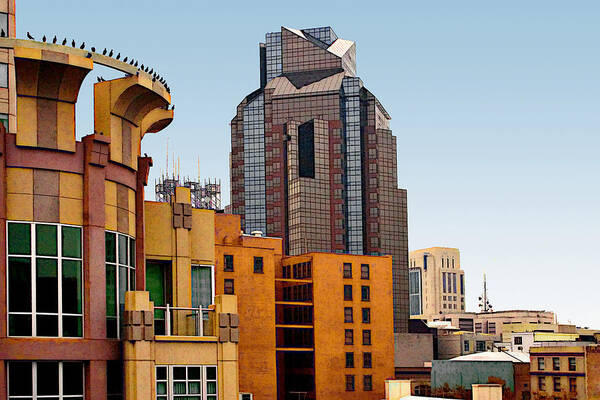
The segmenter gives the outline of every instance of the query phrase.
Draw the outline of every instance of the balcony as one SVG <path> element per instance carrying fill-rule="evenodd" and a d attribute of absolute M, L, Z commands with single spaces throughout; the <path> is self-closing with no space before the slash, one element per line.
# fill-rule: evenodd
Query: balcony
<path fill-rule="evenodd" d="M 174 307 L 167 304 L 166 306 L 158 306 L 154 307 L 154 321 L 155 335 L 157 340 L 172 340 L 175 336 L 182 340 L 205 337 L 205 338 L 216 339 L 216 319 L 214 306 L 193 308 L 191 307 Z"/>

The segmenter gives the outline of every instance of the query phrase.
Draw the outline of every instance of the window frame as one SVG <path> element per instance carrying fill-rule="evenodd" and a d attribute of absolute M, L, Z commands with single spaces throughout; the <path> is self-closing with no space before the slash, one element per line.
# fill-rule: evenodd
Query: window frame
<path fill-rule="evenodd" d="M 543 357 L 539 357 L 537 358 L 538 370 L 542 371 L 545 370 L 545 358 Z"/>
<path fill-rule="evenodd" d="M 211 279 L 210 277 L 211 285 L 211 305 L 215 305 L 215 266 L 213 265 L 192 263 L 190 269 L 190 295 L 192 295 L 192 292 L 193 286 L 191 286 L 192 280 L 191 275 L 193 267 L 201 267 L 210 268 L 211 274 Z"/>
<path fill-rule="evenodd" d="M 553 388 L 554 392 L 560 392 L 561 390 L 561 378 L 559 377 L 553 377 Z"/>
<path fill-rule="evenodd" d="M 363 391 L 371 391 L 373 390 L 373 386 L 372 375 L 363 375 Z"/>
<path fill-rule="evenodd" d="M 227 279 L 224 279 L 223 293 L 227 295 L 234 295 L 235 293 L 235 286 L 234 279 L 229 278 L 225 278 Z M 232 292 L 228 293 L 227 288 L 227 283 L 230 282 L 231 282 L 231 291 Z"/>
<path fill-rule="evenodd" d="M 545 391 L 546 389 L 546 381 L 545 376 L 539 376 L 538 379 L 538 390 L 541 391 Z"/>
<path fill-rule="evenodd" d="M 552 365 L 553 371 L 560 371 L 560 357 L 553 357 L 552 360 Z"/>
<path fill-rule="evenodd" d="M 362 332 L 362 344 L 366 346 L 371 346 L 372 344 L 372 334 L 370 329 L 363 329 Z M 365 340 L 365 338 L 368 338 L 368 340 Z"/>
<path fill-rule="evenodd" d="M 345 391 L 355 391 L 355 375 L 350 374 L 346 374 L 345 377 Z"/>
<path fill-rule="evenodd" d="M 6 254 L 5 259 L 6 271 L 5 275 L 6 295 L 6 336 L 18 338 L 83 338 L 85 330 L 85 289 L 84 266 L 83 226 L 57 223 L 33 221 L 5 220 L 5 248 Z M 31 311 L 27 312 L 21 311 L 10 311 L 9 260 L 11 258 L 26 258 L 30 260 L 30 267 Z M 37 259 L 47 259 L 56 260 L 57 264 L 57 313 L 37 312 Z M 63 313 L 63 295 L 62 291 L 63 271 L 63 260 L 80 262 L 81 308 L 81 314 Z M 29 254 L 20 255 L 9 253 L 9 224 L 28 225 L 30 230 L 30 247 Z M 56 226 L 57 244 L 56 256 L 37 255 L 36 230 L 36 225 Z M 80 244 L 81 258 L 66 257 L 62 255 L 62 226 L 80 229 Z M 31 335 L 10 335 L 10 315 L 31 315 Z M 58 329 L 57 336 L 47 336 L 37 335 L 37 315 L 57 316 L 58 322 Z M 63 320 L 63 316 L 81 317 L 81 336 L 63 336 Z"/>
<path fill-rule="evenodd" d="M 577 370 L 576 359 L 575 357 L 569 357 L 568 360 L 568 370 L 571 371 L 575 371 Z"/>
<path fill-rule="evenodd" d="M 343 278 L 346 279 L 352 279 L 352 263 L 343 263 Z M 348 266 L 348 270 L 347 268 Z"/>
<path fill-rule="evenodd" d="M 253 259 L 253 272 L 256 274 L 264 274 L 264 258 L 261 256 L 254 256 Z M 257 264 L 257 261 L 259 261 L 261 262 Z M 261 267 L 257 269 L 257 266 Z"/>
<path fill-rule="evenodd" d="M 370 278 L 370 264 L 361 264 L 361 279 L 364 280 L 369 280 Z M 365 268 L 366 266 L 366 270 Z"/>
<path fill-rule="evenodd" d="M 345 329 L 345 335 L 344 344 L 347 345 L 354 345 L 354 330 L 352 329 Z"/>
<path fill-rule="evenodd" d="M 352 301 L 353 299 L 353 294 L 352 285 L 344 285 L 344 301 Z"/>
<path fill-rule="evenodd" d="M 354 352 L 345 352 L 345 368 L 355 368 L 354 357 Z"/>
<path fill-rule="evenodd" d="M 370 302 L 370 286 L 364 285 L 362 285 L 361 288 L 361 301 L 366 302 Z"/>
<path fill-rule="evenodd" d="M 353 307 L 344 307 L 344 323 L 353 323 Z M 348 317 L 348 311 L 350 311 L 349 318 Z"/>
<path fill-rule="evenodd" d="M 131 245 L 134 244 L 133 248 L 135 249 L 136 238 L 127 234 L 112 230 L 105 230 L 105 259 L 104 264 L 106 273 L 108 265 L 115 266 L 115 284 L 116 316 L 110 316 L 111 319 L 116 319 L 117 324 L 116 337 L 109 337 L 107 328 L 107 338 L 114 339 L 121 339 L 121 309 L 120 298 L 119 298 L 121 289 L 119 275 L 120 269 L 123 265 L 127 272 L 126 276 L 128 289 L 125 290 L 125 294 L 128 291 L 135 291 L 136 287 L 137 257 L 136 251 L 134 251 L 133 260 L 131 258 Z M 115 260 L 113 263 L 106 260 L 106 234 L 115 234 Z M 131 265 L 124 265 L 119 262 L 119 235 L 127 238 L 127 258 L 126 263 Z M 133 285 L 133 289 L 131 279 L 132 271 L 134 276 Z M 105 315 L 107 323 L 109 319 L 108 314 Z"/>
<path fill-rule="evenodd" d="M 6 390 L 7 400 L 29 399 L 34 400 L 52 398 L 61 400 L 70 399 L 78 400 L 79 399 L 85 399 L 86 386 L 85 375 L 85 366 L 83 361 L 60 361 L 50 360 L 46 361 L 28 360 L 7 360 L 6 371 Z M 10 365 L 16 363 L 27 363 L 31 364 L 31 395 L 10 395 Z M 58 363 L 58 383 L 59 393 L 56 395 L 38 395 L 38 375 L 37 371 L 39 363 Z M 82 385 L 83 393 L 80 395 L 65 395 L 63 382 L 64 378 L 64 363 L 80 364 L 82 371 Z"/>
<path fill-rule="evenodd" d="M 363 352 L 363 368 L 368 369 L 372 368 L 372 353 L 370 352 Z"/>
<path fill-rule="evenodd" d="M 195 364 L 185 365 L 177 364 L 175 365 L 161 364 L 154 367 L 154 375 L 155 395 L 154 399 L 159 400 L 172 400 L 183 397 L 199 395 L 202 400 L 208 400 L 206 396 L 214 396 L 213 400 L 219 400 L 219 391 L 218 366 L 213 364 Z M 187 377 L 187 368 L 200 368 L 201 374 L 200 379 L 201 387 L 200 394 L 178 394 L 176 398 L 173 389 L 174 385 L 173 372 L 174 368 L 186 368 L 186 379 L 183 381 L 178 379 L 178 382 L 185 382 L 187 391 L 189 381 Z M 208 394 L 206 389 L 208 381 L 207 378 L 207 368 L 215 368 L 215 379 L 211 379 L 210 381 L 215 383 L 216 394 Z M 167 368 L 167 375 L 166 380 L 157 380 L 158 376 L 157 372 L 159 368 Z M 159 382 L 166 382 L 167 392 L 166 394 L 159 394 L 157 388 Z"/>
<path fill-rule="evenodd" d="M 223 261 L 224 265 L 223 270 L 225 272 L 234 272 L 234 255 L 230 254 L 224 254 L 223 257 Z M 227 260 L 229 256 L 231 259 L 231 266 L 229 269 L 228 265 Z"/>
<path fill-rule="evenodd" d="M 371 322 L 371 317 L 370 308 L 366 307 L 364 309 L 363 307 L 361 311 L 362 317 L 362 323 L 365 324 L 370 324 Z M 366 315 L 366 319 L 365 317 Z"/>

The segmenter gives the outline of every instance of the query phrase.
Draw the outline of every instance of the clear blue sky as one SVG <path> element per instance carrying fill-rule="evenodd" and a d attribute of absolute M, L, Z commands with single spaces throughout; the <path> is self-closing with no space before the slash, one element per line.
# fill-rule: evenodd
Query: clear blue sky
<path fill-rule="evenodd" d="M 593 254 L 600 246 L 600 102 L 599 1 L 509 0 L 498 2 L 471 0 L 392 1 L 388 2 L 312 1 L 291 2 L 273 1 L 78 1 L 55 0 L 51 2 L 17 0 L 18 35 L 74 37 L 98 48 L 110 47 L 155 68 L 170 81 L 177 118 L 163 133 L 146 135 L 142 150 L 155 158 L 151 181 L 165 168 L 165 144 L 180 156 L 183 173 L 197 175 L 197 157 L 201 158 L 201 176 L 221 178 L 228 193 L 229 123 L 240 100 L 259 85 L 258 46 L 266 31 L 276 31 L 283 25 L 300 28 L 331 25 L 340 37 L 356 41 L 358 74 L 392 114 L 392 127 L 398 139 L 399 185 L 409 192 L 409 243 L 411 250 L 434 245 L 460 247 L 467 283 L 467 308 L 475 310 L 483 273 L 487 273 L 491 300 L 496 309 L 530 308 L 556 310 L 560 321 L 600 327 L 600 313 L 588 302 L 596 297 L 600 278 L 600 255 Z M 91 85 L 97 79 L 90 73 L 80 95 L 77 117 L 78 136 L 92 132 Z M 102 71 L 105 78 L 118 76 Z"/>

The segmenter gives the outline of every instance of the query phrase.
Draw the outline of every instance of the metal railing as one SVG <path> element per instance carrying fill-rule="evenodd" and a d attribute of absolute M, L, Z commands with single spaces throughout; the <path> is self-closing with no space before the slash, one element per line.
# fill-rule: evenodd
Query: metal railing
<path fill-rule="evenodd" d="M 205 307 L 174 307 L 168 304 L 165 306 L 155 306 L 154 316 L 155 332 L 156 335 L 172 336 L 214 336 L 215 317 L 215 313 L 214 309 Z"/>

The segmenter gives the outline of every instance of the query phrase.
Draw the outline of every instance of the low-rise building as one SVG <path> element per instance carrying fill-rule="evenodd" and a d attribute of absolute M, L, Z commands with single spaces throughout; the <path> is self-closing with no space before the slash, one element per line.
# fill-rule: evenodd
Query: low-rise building
<path fill-rule="evenodd" d="M 451 325 L 462 330 L 478 333 L 502 334 L 505 328 L 514 325 L 527 324 L 546 325 L 555 324 L 555 314 L 549 311 L 521 310 L 508 310 L 504 311 L 484 312 L 475 313 L 471 312 L 447 313 L 443 315 L 433 316 L 426 318 L 429 321 L 449 321 Z"/>
<path fill-rule="evenodd" d="M 500 335 L 494 335 L 444 329 L 439 329 L 437 337 L 437 351 L 438 355 L 437 359 L 442 360 L 446 360 L 465 355 L 482 352 L 491 351 L 494 349 L 494 343 L 500 339 Z"/>

